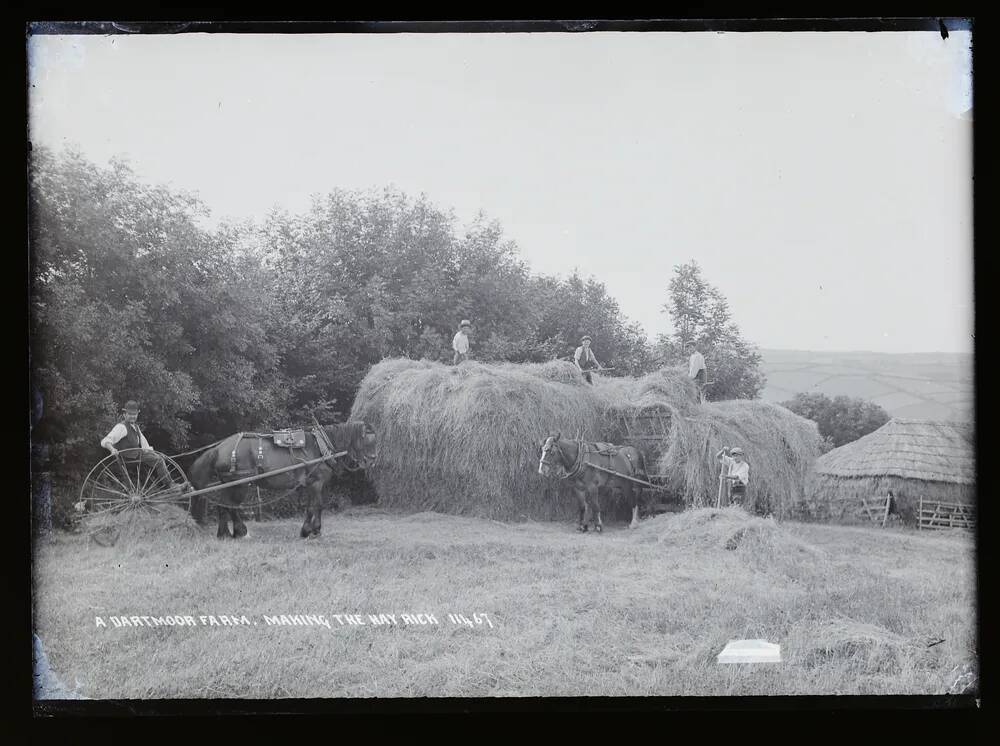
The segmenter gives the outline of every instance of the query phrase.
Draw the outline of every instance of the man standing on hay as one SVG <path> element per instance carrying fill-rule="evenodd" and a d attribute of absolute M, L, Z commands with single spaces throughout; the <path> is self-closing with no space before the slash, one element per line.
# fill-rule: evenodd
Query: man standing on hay
<path fill-rule="evenodd" d="M 468 320 L 461 320 L 460 329 L 454 336 L 452 345 L 454 351 L 453 364 L 457 365 L 462 362 L 469 359 L 470 342 L 467 331 L 471 329 L 471 322 Z"/>
<path fill-rule="evenodd" d="M 137 418 L 139 411 L 138 402 L 131 400 L 125 403 L 121 420 L 99 444 L 114 456 L 121 450 L 141 449 L 141 451 L 133 450 L 121 457 L 130 462 L 140 461 L 144 464 L 152 466 L 166 488 L 180 488 L 189 489 L 190 485 L 186 482 L 179 484 L 175 483 L 168 472 L 163 458 L 152 449 L 137 425 Z"/>
<path fill-rule="evenodd" d="M 576 348 L 574 355 L 574 361 L 576 365 L 581 372 L 585 381 L 589 384 L 593 384 L 591 370 L 600 369 L 601 367 L 590 347 L 592 339 L 588 334 L 582 337 L 580 346 Z"/>
<path fill-rule="evenodd" d="M 705 385 L 707 381 L 707 371 L 704 357 L 697 349 L 695 342 L 692 341 L 685 344 L 685 350 L 690 354 L 689 361 L 689 376 L 694 382 L 698 389 L 701 402 L 704 403 L 704 395 Z"/>
<path fill-rule="evenodd" d="M 730 492 L 729 503 L 740 505 L 745 504 L 746 489 L 749 478 L 749 465 L 745 459 L 743 450 L 738 447 L 731 448 L 725 447 L 716 454 L 716 459 L 723 464 L 725 473 L 722 478 L 730 483 Z"/>

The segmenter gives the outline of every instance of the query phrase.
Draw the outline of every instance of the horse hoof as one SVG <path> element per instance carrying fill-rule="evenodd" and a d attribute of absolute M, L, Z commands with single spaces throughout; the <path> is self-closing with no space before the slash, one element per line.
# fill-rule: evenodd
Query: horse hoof
<path fill-rule="evenodd" d="M 578 531 L 584 533 L 588 531 L 588 527 L 586 526 L 580 526 L 579 528 L 578 526 Z"/>
<path fill-rule="evenodd" d="M 602 532 L 602 526 L 598 526 L 600 525 L 596 526 L 595 527 L 595 532 L 600 533 Z"/>
<path fill-rule="evenodd" d="M 301 528 L 303 529 L 300 529 L 300 537 L 303 538 L 309 538 L 311 532 L 305 528 Z"/>

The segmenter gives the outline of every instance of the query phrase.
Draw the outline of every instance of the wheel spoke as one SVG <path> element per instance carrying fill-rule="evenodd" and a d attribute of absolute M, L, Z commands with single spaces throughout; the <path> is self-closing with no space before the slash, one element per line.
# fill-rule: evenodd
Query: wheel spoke
<path fill-rule="evenodd" d="M 110 464 L 98 478 L 97 482 L 105 476 L 109 477 L 122 488 L 127 495 L 132 491 L 111 471 Z"/>
<path fill-rule="evenodd" d="M 121 502 L 116 502 L 118 503 L 111 504 L 85 514 L 90 517 L 107 514 L 115 514 L 121 512 L 129 507 L 129 503 Z"/>
<path fill-rule="evenodd" d="M 92 489 L 97 490 L 111 494 L 118 495 L 125 499 L 130 499 L 129 495 L 125 493 L 105 487 L 99 484 L 94 484 Z"/>
<path fill-rule="evenodd" d="M 153 468 L 150 468 L 148 472 L 145 480 L 144 480 L 140 489 L 140 494 L 144 495 L 147 493 L 147 489 L 150 485 L 150 478 L 154 475 L 155 471 Z M 141 465 L 140 468 L 141 471 Z"/>
<path fill-rule="evenodd" d="M 119 457 L 119 461 L 122 465 L 126 480 L 128 481 L 128 487 L 129 491 L 134 493 L 136 488 L 135 484 L 133 484 L 131 477 L 129 473 L 128 465 L 123 458 Z"/>

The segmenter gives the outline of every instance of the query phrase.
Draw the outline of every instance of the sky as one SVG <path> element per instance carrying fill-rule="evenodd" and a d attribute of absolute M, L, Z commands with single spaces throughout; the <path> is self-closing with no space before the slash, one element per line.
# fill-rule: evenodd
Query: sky
<path fill-rule="evenodd" d="M 248 35 L 225 34 L 32 36 L 28 40 L 30 141 L 58 150 L 71 144 L 99 165 L 123 156 L 141 178 L 200 195 L 214 220 L 262 218 L 275 206 L 304 211 L 312 193 L 394 186 L 414 197 L 422 194 L 465 226 L 481 211 L 500 223 L 534 273 L 566 275 L 575 270 L 603 281 L 626 317 L 641 324 L 651 339 L 672 329 L 663 307 L 674 266 L 695 259 L 707 280 L 725 295 L 742 336 L 763 348 L 895 352 L 973 352 L 971 34 L 953 30 L 946 41 L 936 32 L 396 34 Z"/>

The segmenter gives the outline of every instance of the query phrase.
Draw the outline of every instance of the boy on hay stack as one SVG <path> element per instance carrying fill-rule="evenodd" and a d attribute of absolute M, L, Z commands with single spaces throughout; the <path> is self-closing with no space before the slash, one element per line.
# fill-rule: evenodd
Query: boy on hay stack
<path fill-rule="evenodd" d="M 453 348 L 454 352 L 453 359 L 453 364 L 457 365 L 462 362 L 469 359 L 470 341 L 469 342 L 468 331 L 472 329 L 470 320 L 461 320 L 460 329 L 455 335 L 453 339 Z"/>
<path fill-rule="evenodd" d="M 749 475 L 749 467 L 742 449 L 738 447 L 725 447 L 716 454 L 716 459 L 724 465 L 726 472 L 722 478 L 730 483 L 730 491 L 729 504 L 744 505 Z"/>

